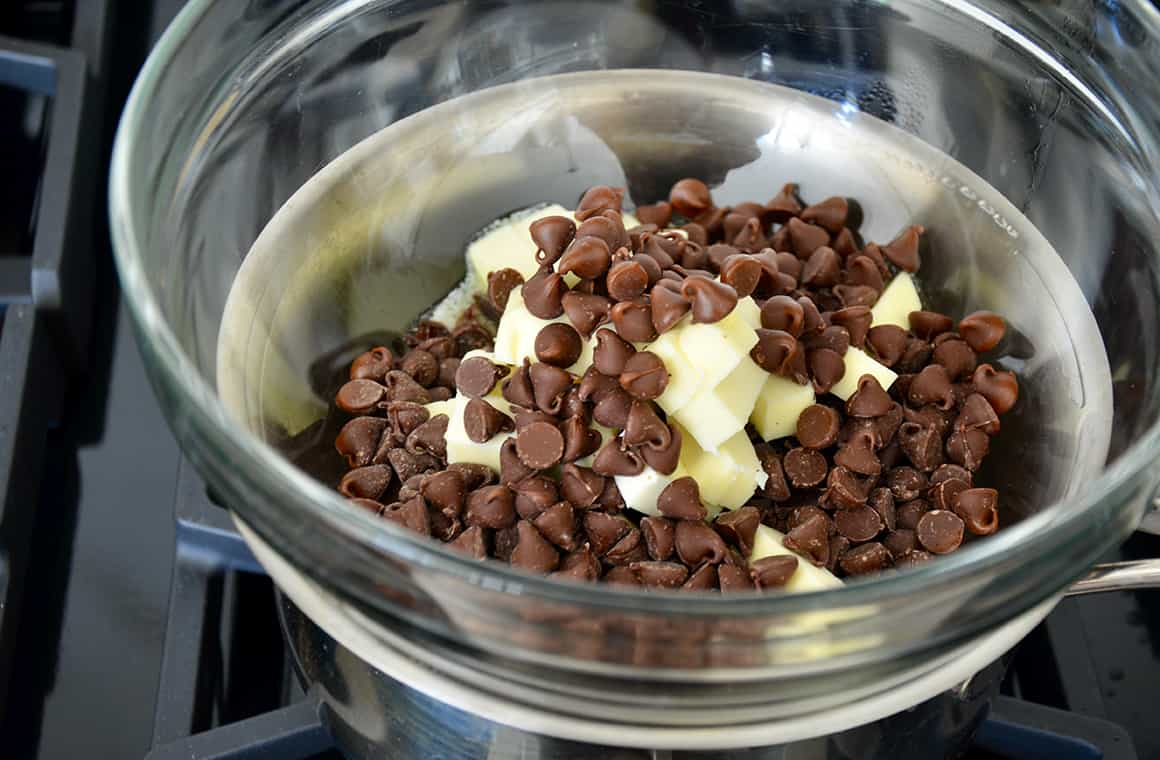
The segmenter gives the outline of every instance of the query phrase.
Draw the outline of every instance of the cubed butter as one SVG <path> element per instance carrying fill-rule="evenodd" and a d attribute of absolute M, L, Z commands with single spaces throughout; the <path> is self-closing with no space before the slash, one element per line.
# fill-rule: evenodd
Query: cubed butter
<path fill-rule="evenodd" d="M 755 300 L 751 297 L 746 297 L 739 300 L 734 310 L 739 318 L 755 330 L 761 327 L 760 308 Z"/>
<path fill-rule="evenodd" d="M 763 440 L 770 441 L 796 434 L 796 422 L 802 411 L 815 402 L 816 398 L 812 383 L 801 384 L 777 375 L 768 375 L 758 397 L 751 416 L 751 420 Z"/>
<path fill-rule="evenodd" d="M 756 332 L 736 308 L 730 314 L 716 323 L 706 324 L 683 323 L 671 332 L 676 332 L 679 349 L 699 374 L 701 389 L 715 387 L 731 373 L 749 353 L 758 340 Z"/>
<path fill-rule="evenodd" d="M 872 326 L 893 324 L 909 330 L 909 314 L 913 311 L 920 311 L 923 307 L 913 277 L 905 272 L 899 272 L 886 287 L 871 310 Z"/>
<path fill-rule="evenodd" d="M 455 403 L 454 398 L 440 401 L 434 401 L 424 405 L 431 417 L 441 414 L 446 414 L 450 419 L 455 411 Z"/>
<path fill-rule="evenodd" d="M 796 556 L 799 560 L 797 569 L 783 589 L 790 592 L 819 591 L 839 587 L 844 584 L 841 580 L 824 568 L 814 566 L 809 560 L 785 547 L 783 543 L 784 535 L 778 531 L 763 524 L 759 524 L 754 537 L 753 549 L 749 557 L 750 562 L 770 556 Z"/>
<path fill-rule="evenodd" d="M 898 376 L 891 369 L 880 363 L 858 348 L 850 347 L 844 357 L 845 370 L 841 380 L 832 387 L 830 392 L 846 401 L 856 390 L 859 379 L 864 375 L 868 374 L 873 376 L 877 379 L 884 390 L 888 390 Z"/>
<path fill-rule="evenodd" d="M 688 433 L 692 435 L 703 450 L 713 450 L 742 430 L 749 418 L 768 375 L 746 354 L 733 371 L 715 387 L 705 389 L 695 394 L 685 406 L 673 415 Z"/>
<path fill-rule="evenodd" d="M 665 390 L 657 400 L 658 405 L 668 413 L 673 414 L 683 408 L 698 391 L 701 386 L 701 372 L 697 365 L 685 356 L 679 345 L 678 333 L 688 321 L 687 317 L 683 321 L 647 346 L 647 350 L 657 355 L 664 363 L 669 376 L 668 383 Z"/>
<path fill-rule="evenodd" d="M 707 452 L 701 448 L 685 429 L 681 429 L 682 437 L 681 463 L 698 483 L 702 499 L 707 505 L 734 510 L 745 504 L 758 488 L 763 487 L 768 476 L 761 466 L 754 449 L 746 434 L 743 430 L 722 443 L 715 452 Z"/>
<path fill-rule="evenodd" d="M 672 482 L 690 474 L 679 462 L 677 467 L 670 475 L 665 475 L 646 465 L 643 472 L 634 476 L 614 476 L 617 487 L 627 507 L 643 514 L 656 516 L 660 514 L 657 505 L 657 499 L 662 491 Z"/>

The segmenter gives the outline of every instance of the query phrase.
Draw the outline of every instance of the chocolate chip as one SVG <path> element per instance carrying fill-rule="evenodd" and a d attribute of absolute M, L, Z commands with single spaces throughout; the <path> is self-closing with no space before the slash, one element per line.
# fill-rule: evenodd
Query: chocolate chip
<path fill-rule="evenodd" d="M 529 373 L 536 407 L 547 414 L 557 414 L 562 408 L 565 395 L 571 389 L 573 378 L 569 373 L 558 367 L 543 363 L 535 363 L 530 366 Z"/>
<path fill-rule="evenodd" d="M 590 428 L 583 417 L 574 415 L 567 418 L 560 426 L 564 441 L 564 449 L 561 461 L 567 463 L 583 458 L 597 451 L 602 441 L 601 434 L 597 431 Z"/>
<path fill-rule="evenodd" d="M 668 384 L 669 376 L 662 359 L 649 351 L 641 351 L 630 356 L 624 364 L 619 379 L 620 385 L 625 391 L 638 400 L 652 400 L 662 395 Z"/>
<path fill-rule="evenodd" d="M 833 287 L 832 292 L 837 296 L 843 307 L 852 307 L 859 306 L 872 307 L 879 298 L 879 290 L 863 285 L 840 284 Z"/>
<path fill-rule="evenodd" d="M 791 218 L 797 216 L 803 212 L 803 206 L 796 196 L 797 184 L 789 183 L 784 185 L 777 195 L 766 204 L 765 208 L 773 220 L 778 223 L 783 224 Z"/>
<path fill-rule="evenodd" d="M 737 292 L 730 286 L 720 282 L 700 277 L 689 277 L 682 285 L 682 295 L 692 301 L 692 319 L 694 323 L 703 324 L 718 322 L 730 313 L 736 305 L 738 300 Z"/>
<path fill-rule="evenodd" d="M 872 490 L 868 498 L 867 505 L 878 513 L 886 530 L 893 530 L 896 526 L 896 512 L 894 496 L 888 488 L 880 487 Z"/>
<path fill-rule="evenodd" d="M 346 457 L 350 468 L 361 467 L 371 464 L 379 446 L 379 442 L 387 425 L 387 421 L 381 418 L 365 416 L 352 419 L 343 426 L 335 440 L 335 447 L 338 453 Z"/>
<path fill-rule="evenodd" d="M 349 471 L 343 476 L 338 487 L 339 492 L 351 499 L 378 500 L 386 490 L 392 480 L 392 470 L 388 465 L 376 464 L 356 468 Z"/>
<path fill-rule="evenodd" d="M 578 581 L 594 581 L 600 577 L 601 569 L 600 562 L 586 546 L 570 553 L 563 558 L 560 564 L 560 569 L 550 575 L 554 578 Z"/>
<path fill-rule="evenodd" d="M 844 258 L 847 258 L 857 253 L 859 249 L 857 242 L 853 234 L 849 228 L 843 227 L 835 236 L 831 245 L 838 254 Z"/>
<path fill-rule="evenodd" d="M 638 401 L 632 403 L 623 435 L 623 440 L 625 445 L 633 448 L 645 446 L 660 450 L 666 448 L 671 442 L 671 430 L 660 418 L 652 404 L 646 401 Z"/>
<path fill-rule="evenodd" d="M 709 237 L 708 232 L 703 226 L 695 222 L 691 222 L 680 227 L 687 235 L 689 241 L 699 246 L 707 246 Z M 697 255 L 697 261 L 701 261 L 700 257 L 706 255 L 703 248 Z M 688 256 L 694 252 L 687 249 L 685 256 Z"/>
<path fill-rule="evenodd" d="M 812 487 L 817 485 L 825 479 L 828 471 L 828 465 L 826 459 L 820 452 L 803 448 L 796 448 L 788 450 L 783 459 L 783 465 L 785 472 L 793 486 L 799 488 Z"/>
<path fill-rule="evenodd" d="M 589 218 L 610 210 L 620 214 L 622 200 L 625 192 L 624 188 L 615 188 L 604 185 L 589 188 L 581 198 L 574 213 L 576 219 L 582 222 Z"/>
<path fill-rule="evenodd" d="M 867 341 L 877 359 L 883 364 L 889 367 L 894 366 L 902 357 L 906 350 L 909 339 L 905 330 L 897 325 L 878 325 L 870 328 L 867 334 Z"/>
<path fill-rule="evenodd" d="M 573 290 L 565 294 L 562 298 L 562 307 L 570 322 L 580 334 L 586 337 L 591 335 L 594 329 L 608 320 L 611 306 L 611 301 L 606 297 L 599 295 L 583 293 Z"/>
<path fill-rule="evenodd" d="M 420 497 L 415 497 L 405 502 L 397 502 L 385 507 L 381 514 L 383 518 L 398 524 L 424 536 L 431 536 L 430 519 L 425 505 Z"/>
<path fill-rule="evenodd" d="M 661 492 L 657 498 L 656 506 L 663 516 L 680 520 L 703 520 L 707 513 L 706 507 L 701 500 L 699 487 L 696 481 L 691 477 L 686 476 L 675 480 L 668 484 Z"/>
<path fill-rule="evenodd" d="M 342 410 L 350 414 L 366 414 L 374 410 L 378 404 L 386 395 L 386 388 L 375 380 L 367 379 L 355 379 L 347 382 L 340 388 L 335 397 L 335 403 Z"/>
<path fill-rule="evenodd" d="M 501 314 L 505 311 L 511 292 L 524 284 L 524 278 L 517 270 L 510 268 L 504 268 L 487 274 L 487 296 L 497 313 Z"/>
<path fill-rule="evenodd" d="M 829 244 L 830 240 L 830 235 L 824 228 L 806 223 L 796 217 L 788 220 L 785 226 L 792 251 L 801 259 L 806 260 L 818 249 Z"/>
<path fill-rule="evenodd" d="M 650 342 L 656 338 L 657 334 L 652 323 L 652 314 L 650 302 L 647 298 L 641 298 L 630 301 L 622 301 L 611 307 L 610 316 L 618 334 L 626 340 L 635 343 Z"/>
<path fill-rule="evenodd" d="M 632 563 L 631 568 L 637 575 L 643 585 L 647 587 L 662 588 L 680 588 L 688 578 L 689 572 L 688 568 L 678 563 L 665 561 L 640 561 Z"/>
<path fill-rule="evenodd" d="M 953 431 L 946 441 L 946 450 L 947 454 L 953 462 L 973 472 L 980 466 L 989 449 L 989 437 L 980 429 L 961 429 Z"/>
<path fill-rule="evenodd" d="M 645 290 L 646 290 L 660 280 L 664 270 L 662 265 L 657 259 L 652 256 L 644 254 L 637 254 L 626 260 L 630 263 L 639 264 L 645 272 L 647 280 Z M 664 267 L 672 266 L 672 259 L 662 252 L 660 255 L 664 256 Z"/>
<path fill-rule="evenodd" d="M 604 241 L 608 246 L 609 250 L 614 252 L 621 248 L 626 248 L 632 244 L 625 228 L 620 214 L 615 212 L 604 212 L 600 214 L 589 218 L 581 223 L 576 232 L 576 240 L 594 236 Z"/>
<path fill-rule="evenodd" d="M 808 346 L 811 350 L 828 349 L 843 357 L 848 351 L 850 343 L 848 331 L 843 327 L 835 325 L 824 327 L 821 333 L 808 338 Z"/>
<path fill-rule="evenodd" d="M 539 422 L 554 425 L 558 422 L 556 416 L 537 410 L 529 410 L 513 406 L 511 409 L 515 424 L 515 430 L 518 431 L 531 424 Z"/>
<path fill-rule="evenodd" d="M 831 316 L 832 324 L 846 328 L 850 344 L 860 348 L 864 345 L 872 320 L 872 316 L 868 307 L 864 306 L 849 306 L 834 312 Z"/>
<path fill-rule="evenodd" d="M 766 475 L 766 481 L 761 491 L 762 495 L 774 501 L 785 501 L 791 496 L 782 464 L 782 457 L 767 444 L 762 443 L 755 447 L 757 455 L 763 470 Z"/>
<path fill-rule="evenodd" d="M 857 385 L 857 389 L 849 398 L 846 403 L 846 412 L 853 417 L 860 418 L 875 418 L 887 414 L 895 404 L 873 375 L 866 374 L 860 377 Z"/>
<path fill-rule="evenodd" d="M 841 421 L 839 413 L 832 408 L 819 404 L 812 404 L 801 412 L 798 418 L 796 428 L 796 436 L 803 447 L 811 449 L 824 449 L 836 443 L 841 426 Z"/>
<path fill-rule="evenodd" d="M 988 535 L 995 532 L 998 528 L 999 523 L 998 506 L 998 493 L 995 489 L 987 488 L 968 488 L 959 492 L 954 507 L 954 511 L 964 522 L 968 530 L 975 535 Z"/>
<path fill-rule="evenodd" d="M 699 519 L 678 521 L 675 530 L 675 546 L 678 557 L 688 566 L 694 567 L 703 562 L 718 564 L 725 559 L 727 548 L 723 539 L 711 528 Z"/>
<path fill-rule="evenodd" d="M 820 312 L 817 305 L 813 299 L 805 296 L 797 297 L 797 303 L 802 307 L 803 313 L 803 325 L 802 332 L 800 337 L 807 338 L 818 335 L 824 330 L 827 325 Z"/>
<path fill-rule="evenodd" d="M 692 572 L 681 588 L 687 591 L 696 591 L 713 590 L 718 588 L 718 575 L 716 566 L 710 563 L 705 562 L 692 571 Z"/>
<path fill-rule="evenodd" d="M 589 511 L 584 514 L 583 519 L 584 528 L 593 551 L 599 556 L 603 556 L 616 545 L 621 538 L 629 533 L 633 528 L 632 524 L 625 518 L 594 511 Z"/>
<path fill-rule="evenodd" d="M 655 204 L 639 206 L 635 210 L 634 214 L 639 221 L 643 224 L 653 224 L 660 228 L 668 227 L 671 220 L 672 212 L 672 207 L 668 202 L 662 201 Z"/>
<path fill-rule="evenodd" d="M 937 344 L 934 348 L 932 354 L 932 359 L 935 363 L 944 367 L 949 377 L 953 381 L 970 374 L 975 370 L 977 360 L 975 353 L 965 341 L 959 340 L 948 340 Z"/>
<path fill-rule="evenodd" d="M 908 338 L 905 348 L 902 355 L 893 369 L 903 375 L 915 374 L 925 367 L 931 355 L 931 346 L 924 340 L 917 338 Z M 897 380 L 895 385 L 901 393 L 908 385 L 900 387 Z"/>
<path fill-rule="evenodd" d="M 426 389 L 424 388 L 409 375 L 399 370 L 391 370 L 386 375 L 383 382 L 386 387 L 386 398 L 391 401 L 409 401 L 420 404 L 430 403 L 430 396 Z"/>
<path fill-rule="evenodd" d="M 854 576 L 880 571 L 892 565 L 892 555 L 882 543 L 874 542 L 855 547 L 843 555 L 840 561 L 841 568 L 848 574 Z"/>
<path fill-rule="evenodd" d="M 496 473 L 488 466 L 475 463 L 460 462 L 449 464 L 447 470 L 459 473 L 463 478 L 465 490 L 470 491 L 485 485 L 490 485 L 496 482 Z"/>
<path fill-rule="evenodd" d="M 887 484 L 896 500 L 900 502 L 905 502 L 918 498 L 928 488 L 928 480 L 925 475 L 911 467 L 902 466 L 893 468 L 887 475 Z"/>
<path fill-rule="evenodd" d="M 783 542 L 788 549 L 804 556 L 815 566 L 822 567 L 828 563 L 830 546 L 828 523 L 824 515 L 814 514 L 791 530 L 786 536 Z"/>
<path fill-rule="evenodd" d="M 599 396 L 593 409 L 593 417 L 596 422 L 609 428 L 622 429 L 626 426 L 633 398 L 619 386 Z"/>
<path fill-rule="evenodd" d="M 681 435 L 678 429 L 670 425 L 668 429 L 668 442 L 665 446 L 646 445 L 638 450 L 647 465 L 663 475 L 668 475 L 673 473 L 678 465 L 682 442 Z M 664 440 L 664 434 L 653 435 L 654 443 Z M 628 436 L 626 427 L 626 441 Z"/>
<path fill-rule="evenodd" d="M 615 301 L 629 301 L 643 294 L 649 285 L 649 276 L 641 262 L 629 260 L 614 262 L 608 272 L 607 285 L 609 294 Z"/>
<path fill-rule="evenodd" d="M 549 266 L 559 259 L 575 235 L 576 227 L 571 219 L 561 216 L 548 216 L 532 222 L 529 228 L 531 238 L 539 250 L 536 255 L 536 261 L 542 266 Z"/>
<path fill-rule="evenodd" d="M 720 278 L 723 283 L 732 287 L 740 298 L 747 297 L 755 291 L 762 276 L 763 270 L 761 263 L 753 257 L 745 254 L 737 254 L 726 259 L 720 271 Z"/>
<path fill-rule="evenodd" d="M 973 350 L 980 353 L 992 350 L 998 345 L 1005 333 L 1006 325 L 1002 317 L 990 311 L 976 311 L 961 320 L 958 325 L 958 331 Z"/>
<path fill-rule="evenodd" d="M 675 544 L 675 526 L 673 522 L 663 517 L 653 516 L 642 517 L 640 526 L 647 551 L 650 558 L 658 561 L 667 560 L 672 556 Z"/>
<path fill-rule="evenodd" d="M 899 236 L 885 246 L 881 246 L 882 252 L 889 261 L 899 268 L 912 273 L 917 271 L 920 265 L 919 254 L 919 237 L 924 231 L 924 227 L 917 225 L 913 225 L 904 230 Z"/>
<path fill-rule="evenodd" d="M 812 252 L 807 259 L 802 272 L 801 279 L 803 283 L 812 287 L 829 287 L 837 284 L 841 268 L 841 259 L 833 249 L 827 246 L 823 245 Z"/>
<path fill-rule="evenodd" d="M 535 572 L 546 573 L 555 570 L 559 563 L 559 555 L 555 548 L 543 537 L 532 523 L 525 521 L 521 521 L 517 524 L 518 536 L 518 541 L 511 554 L 510 561 L 512 565 Z"/>
<path fill-rule="evenodd" d="M 897 435 L 902 450 L 913 465 L 922 472 L 930 472 L 943 463 L 943 441 L 937 430 L 933 427 L 923 425 L 913 422 L 904 422 L 899 428 Z"/>
<path fill-rule="evenodd" d="M 535 406 L 535 398 L 530 373 L 530 362 L 525 358 L 523 365 L 514 369 L 509 377 L 502 385 L 502 395 L 509 403 L 526 408 L 531 408 Z"/>
<path fill-rule="evenodd" d="M 841 509 L 835 512 L 833 517 L 837 531 L 852 542 L 859 543 L 872 540 L 885 528 L 880 514 L 874 509 L 868 506 L 863 506 L 853 509 Z"/>
<path fill-rule="evenodd" d="M 879 293 L 884 287 L 884 279 L 877 266 L 869 256 L 861 255 L 854 255 L 848 260 L 844 274 L 844 283 L 850 286 L 867 287 Z"/>
<path fill-rule="evenodd" d="M 1000 421 L 992 406 L 983 395 L 976 393 L 971 393 L 964 401 L 960 412 L 954 423 L 955 430 L 980 430 L 989 435 L 996 435 L 1000 430 Z"/>
<path fill-rule="evenodd" d="M 623 566 L 613 567 L 603 578 L 604 582 L 611 585 L 636 586 L 641 585 L 636 573 L 629 567 Z"/>
<path fill-rule="evenodd" d="M 449 547 L 477 559 L 485 559 L 488 554 L 488 534 L 485 528 L 478 526 L 472 526 L 463 531 L 458 537 L 449 543 Z"/>
<path fill-rule="evenodd" d="M 405 354 L 399 367 L 423 387 L 428 387 L 434 384 L 439 372 L 439 364 L 434 355 L 427 351 L 420 349 L 415 349 Z"/>
<path fill-rule="evenodd" d="M 916 406 L 931 404 L 942 410 L 948 410 L 954 408 L 955 400 L 952 385 L 946 369 L 937 364 L 924 367 L 911 382 L 907 394 L 909 401 Z"/>
<path fill-rule="evenodd" d="M 727 541 L 737 546 L 743 554 L 748 555 L 752 550 L 757 527 L 761 521 L 761 515 L 757 508 L 750 506 L 744 506 L 735 510 L 724 511 L 715 520 L 712 527 Z"/>
<path fill-rule="evenodd" d="M 476 443 L 484 444 L 500 433 L 508 433 L 516 429 L 513 420 L 486 401 L 478 398 L 472 398 L 465 404 L 463 412 L 463 421 L 466 434 L 469 439 Z"/>
<path fill-rule="evenodd" d="M 760 314 L 762 327 L 771 330 L 783 331 L 795 337 L 799 336 L 802 332 L 805 318 L 803 307 L 799 302 L 786 295 L 778 295 L 769 299 L 762 305 Z"/>
<path fill-rule="evenodd" d="M 807 352 L 800 340 L 795 340 L 785 332 L 760 328 L 756 331 L 759 340 L 750 353 L 751 358 L 764 369 L 801 385 L 809 383 L 809 372 L 807 366 Z"/>
<path fill-rule="evenodd" d="M 694 219 L 712 207 L 712 198 L 708 187 L 700 180 L 693 178 L 685 178 L 675 183 L 670 190 L 669 200 L 672 210 L 689 219 Z"/>
<path fill-rule="evenodd" d="M 813 504 L 807 504 L 800 506 L 792 507 L 785 524 L 786 532 L 804 524 L 815 516 L 821 516 L 826 527 L 827 534 L 831 535 L 835 533 L 835 529 L 828 514 L 819 507 Z"/>
<path fill-rule="evenodd" d="M 352 362 L 349 373 L 349 380 L 370 380 L 381 381 L 385 376 L 387 372 L 394 368 L 394 356 L 388 348 L 379 346 L 361 354 Z"/>
<path fill-rule="evenodd" d="M 597 473 L 607 476 L 632 476 L 639 475 L 644 469 L 644 461 L 635 450 L 622 448 L 620 440 L 610 437 L 598 451 L 593 459 L 592 468 Z"/>
<path fill-rule="evenodd" d="M 407 437 L 405 444 L 407 451 L 417 455 L 427 454 L 440 459 L 446 459 L 446 433 L 450 418 L 445 414 L 439 414 L 431 417 L 413 430 Z"/>
<path fill-rule="evenodd" d="M 579 359 L 583 346 L 582 340 L 578 332 L 570 325 L 558 322 L 547 325 L 540 330 L 534 341 L 534 351 L 540 362 L 563 368 L 569 367 Z"/>
<path fill-rule="evenodd" d="M 792 253 L 786 251 L 776 252 L 774 256 L 779 272 L 786 275 L 796 281 L 800 278 L 802 270 L 804 267 L 804 262 Z"/>
<path fill-rule="evenodd" d="M 453 391 L 456 387 L 456 376 L 462 359 L 455 357 L 450 357 L 440 361 L 438 375 L 436 381 L 436 386 L 446 388 Z"/>
<path fill-rule="evenodd" d="M 823 495 L 825 504 L 842 510 L 854 509 L 865 503 L 868 497 L 867 490 L 865 486 L 852 471 L 841 465 L 832 468 L 827 477 L 827 486 Z"/>
<path fill-rule="evenodd" d="M 459 392 L 471 398 L 481 398 L 489 394 L 494 388 L 497 382 L 507 371 L 484 357 L 475 356 L 461 361 L 455 375 L 455 385 Z"/>
<path fill-rule="evenodd" d="M 718 576 L 718 584 L 722 593 L 730 593 L 742 591 L 753 590 L 754 583 L 747 569 L 729 565 L 722 565 L 717 568 Z"/>
<path fill-rule="evenodd" d="M 834 463 L 859 474 L 870 476 L 878 475 L 882 468 L 881 463 L 875 451 L 877 435 L 870 431 L 862 431 L 852 435 L 839 449 L 834 456 Z"/>
<path fill-rule="evenodd" d="M 814 380 L 814 386 L 818 393 L 827 393 L 845 374 L 845 365 L 842 356 L 832 349 L 822 348 L 808 352 L 807 358 L 809 368 Z"/>
<path fill-rule="evenodd" d="M 555 545 L 566 551 L 573 551 L 580 547 L 580 543 L 575 512 L 572 506 L 566 502 L 558 502 L 546 508 L 533 518 L 533 524 L 545 538 Z"/>
<path fill-rule="evenodd" d="M 568 287 L 561 275 L 548 269 L 542 269 L 522 286 L 522 294 L 527 310 L 539 318 L 549 320 L 557 318 L 563 313 L 562 298 L 564 293 L 568 291 Z"/>
<path fill-rule="evenodd" d="M 902 529 L 915 530 L 922 516 L 931 509 L 929 503 L 921 499 L 915 499 L 906 502 L 898 506 L 896 512 L 896 519 L 898 528 Z"/>
<path fill-rule="evenodd" d="M 972 382 L 978 392 L 985 397 L 997 414 L 1004 414 L 1014 406 L 1018 399 L 1018 383 L 1014 373 L 1007 371 L 1000 371 L 995 369 L 989 364 L 981 364 L 976 369 L 972 377 Z"/>
<path fill-rule="evenodd" d="M 519 533 L 514 523 L 505 528 L 493 532 L 493 547 L 494 557 L 502 561 L 506 562 L 510 561 L 511 556 L 518 542 Z"/>
<path fill-rule="evenodd" d="M 895 560 L 903 556 L 909 552 L 919 548 L 919 544 L 914 530 L 910 529 L 901 529 L 891 531 L 884 537 L 882 542 Z"/>
<path fill-rule="evenodd" d="M 564 441 L 562 433 L 556 426 L 545 422 L 535 422 L 519 430 L 516 439 L 517 453 L 523 463 L 534 470 L 544 470 L 560 462 L 564 452 Z"/>
<path fill-rule="evenodd" d="M 623 372 L 627 361 L 636 351 L 633 346 L 610 329 L 601 329 L 596 332 L 596 344 L 593 355 L 593 365 L 600 373 L 613 377 L 617 377 Z"/>
<path fill-rule="evenodd" d="M 589 468 L 567 463 L 563 468 L 561 476 L 560 492 L 565 499 L 576 508 L 581 509 L 587 508 L 594 504 L 604 488 L 605 478 Z"/>
<path fill-rule="evenodd" d="M 651 291 L 650 298 L 651 318 L 653 326 L 657 334 L 662 334 L 676 326 L 691 309 L 691 301 L 680 293 L 680 290 L 667 287 L 663 287 L 659 285 Z"/>
<path fill-rule="evenodd" d="M 909 313 L 908 318 L 911 330 L 918 338 L 928 341 L 940 334 L 951 331 L 955 325 L 948 316 L 936 312 L 926 311 L 914 311 Z"/>
<path fill-rule="evenodd" d="M 466 500 L 465 521 L 468 526 L 479 526 L 494 529 L 506 528 L 514 524 L 517 518 L 514 506 L 514 493 L 505 485 L 492 485 L 483 487 L 469 493 Z"/>
<path fill-rule="evenodd" d="M 934 554 L 946 554 L 958 548 L 962 543 L 964 528 L 964 523 L 961 518 L 952 512 L 944 510 L 932 510 L 923 515 L 919 521 L 915 530 L 919 543 L 928 551 Z"/>
<path fill-rule="evenodd" d="M 845 226 L 849 211 L 849 204 L 846 198 L 834 196 L 825 199 L 804 209 L 800 214 L 801 220 L 821 226 L 833 234 L 838 234 Z"/>
<path fill-rule="evenodd" d="M 755 560 L 750 566 L 750 575 L 758 589 L 781 588 L 787 584 L 797 570 L 799 561 L 796 556 L 788 555 L 774 555 Z"/>
<path fill-rule="evenodd" d="M 500 482 L 505 485 L 511 486 L 535 474 L 534 470 L 526 466 L 520 459 L 517 452 L 516 441 L 513 437 L 503 440 L 500 450 Z"/>
<path fill-rule="evenodd" d="M 457 517 L 462 513 L 466 494 L 464 478 L 461 473 L 451 470 L 444 470 L 424 477 L 421 482 L 419 491 L 428 504 L 448 516 Z"/>

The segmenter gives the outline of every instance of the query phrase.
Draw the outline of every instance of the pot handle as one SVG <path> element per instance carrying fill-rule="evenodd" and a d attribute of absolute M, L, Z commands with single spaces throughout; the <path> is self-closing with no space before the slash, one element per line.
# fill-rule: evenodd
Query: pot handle
<path fill-rule="evenodd" d="M 1149 559 L 1096 565 L 1085 577 L 1072 584 L 1065 592 L 1065 596 L 1075 596 L 1101 592 L 1150 588 L 1160 588 L 1160 559 Z"/>

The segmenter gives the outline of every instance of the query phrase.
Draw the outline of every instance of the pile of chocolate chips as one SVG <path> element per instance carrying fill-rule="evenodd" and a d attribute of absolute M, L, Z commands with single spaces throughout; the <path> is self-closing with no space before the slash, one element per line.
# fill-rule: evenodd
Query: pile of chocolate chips
<path fill-rule="evenodd" d="M 357 358 L 335 404 L 354 416 L 335 442 L 351 467 L 338 488 L 356 504 L 480 559 L 491 557 L 556 577 L 654 587 L 729 591 L 783 586 L 799 562 L 787 555 L 747 563 L 757 525 L 763 522 L 786 533 L 786 546 L 842 577 L 911 565 L 957 549 L 967 533 L 983 536 L 998 529 L 998 492 L 974 486 L 973 479 L 1004 414 L 1018 399 L 1015 375 L 978 362 L 978 354 L 995 349 L 1006 330 L 1001 317 L 980 311 L 960 321 L 925 310 L 910 315 L 910 331 L 891 325 L 870 326 L 870 310 L 896 270 L 917 271 L 921 227 L 910 227 L 889 244 L 860 243 L 857 206 L 838 196 L 807 207 L 789 183 L 769 203 L 716 207 L 704 182 L 686 178 L 673 186 L 669 201 L 637 208 L 641 226 L 625 230 L 620 211 L 622 190 L 601 186 L 584 193 L 573 220 L 550 216 L 529 226 L 540 269 L 526 284 L 515 269 L 489 273 L 488 291 L 452 330 L 430 321 L 419 323 L 401 357 L 380 346 Z M 722 513 L 709 525 L 696 481 L 687 477 L 674 481 L 658 497 L 659 516 L 641 518 L 625 508 L 612 476 L 639 474 L 646 464 L 667 475 L 676 468 L 681 436 L 653 402 L 665 389 L 669 377 L 662 359 L 629 343 L 653 340 L 691 312 L 693 322 L 718 322 L 746 295 L 760 303 L 762 327 L 751 356 L 764 369 L 815 387 L 821 400 L 800 414 L 796 437 L 766 444 L 749 430 L 769 482 L 743 508 Z M 463 358 L 472 348 L 490 348 L 490 321 L 501 317 L 512 290 L 521 285 L 527 310 L 543 319 L 568 318 L 543 328 L 535 342 L 536 359 L 510 372 L 482 357 Z M 422 404 L 449 397 L 453 388 L 468 399 L 463 417 L 468 438 L 481 443 L 504 434 L 500 473 L 482 465 L 446 462 L 447 415 L 430 416 Z M 868 374 L 847 402 L 823 394 L 842 378 L 848 347 L 860 347 L 900 374 L 888 393 Z M 595 332 L 594 365 L 579 379 L 566 371 Z M 514 410 L 510 418 L 482 399 L 498 386 Z M 602 446 L 591 421 L 625 432 Z M 575 463 L 595 452 L 590 468 Z M 562 274 L 581 278 L 570 289 Z"/>

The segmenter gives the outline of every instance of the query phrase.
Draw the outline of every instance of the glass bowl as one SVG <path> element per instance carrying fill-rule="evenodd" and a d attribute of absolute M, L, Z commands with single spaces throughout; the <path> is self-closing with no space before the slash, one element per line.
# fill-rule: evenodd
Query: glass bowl
<path fill-rule="evenodd" d="M 284 589 L 293 577 L 328 595 L 311 615 L 327 632 L 354 627 L 442 676 L 594 720 L 681 727 L 741 725 L 864 699 L 951 659 L 962 647 L 1037 611 L 1135 527 L 1158 480 L 1157 166 L 1158 99 L 1153 83 L 1160 19 L 1146 3 L 844 2 L 451 2 L 388 0 L 235 3 L 192 0 L 159 43 L 134 88 L 116 140 L 109 198 L 117 261 L 150 376 L 183 448 L 241 522 Z M 709 179 L 720 203 L 772 195 L 786 181 L 800 181 L 806 198 L 851 194 L 864 204 L 868 239 L 887 240 L 909 218 L 929 228 L 932 248 L 919 277 L 933 306 L 957 313 L 991 307 L 1014 327 L 1000 363 L 1020 371 L 1021 396 L 981 478 L 1007 495 L 1008 528 L 925 566 L 806 595 L 686 595 L 558 583 L 496 563 L 477 563 L 353 508 L 324 483 L 336 465 L 324 416 L 333 369 L 387 333 L 402 331 L 463 277 L 462 247 L 487 221 L 533 202 L 572 204 L 587 185 L 623 184 L 637 204 L 655 201 L 686 174 Z"/>

